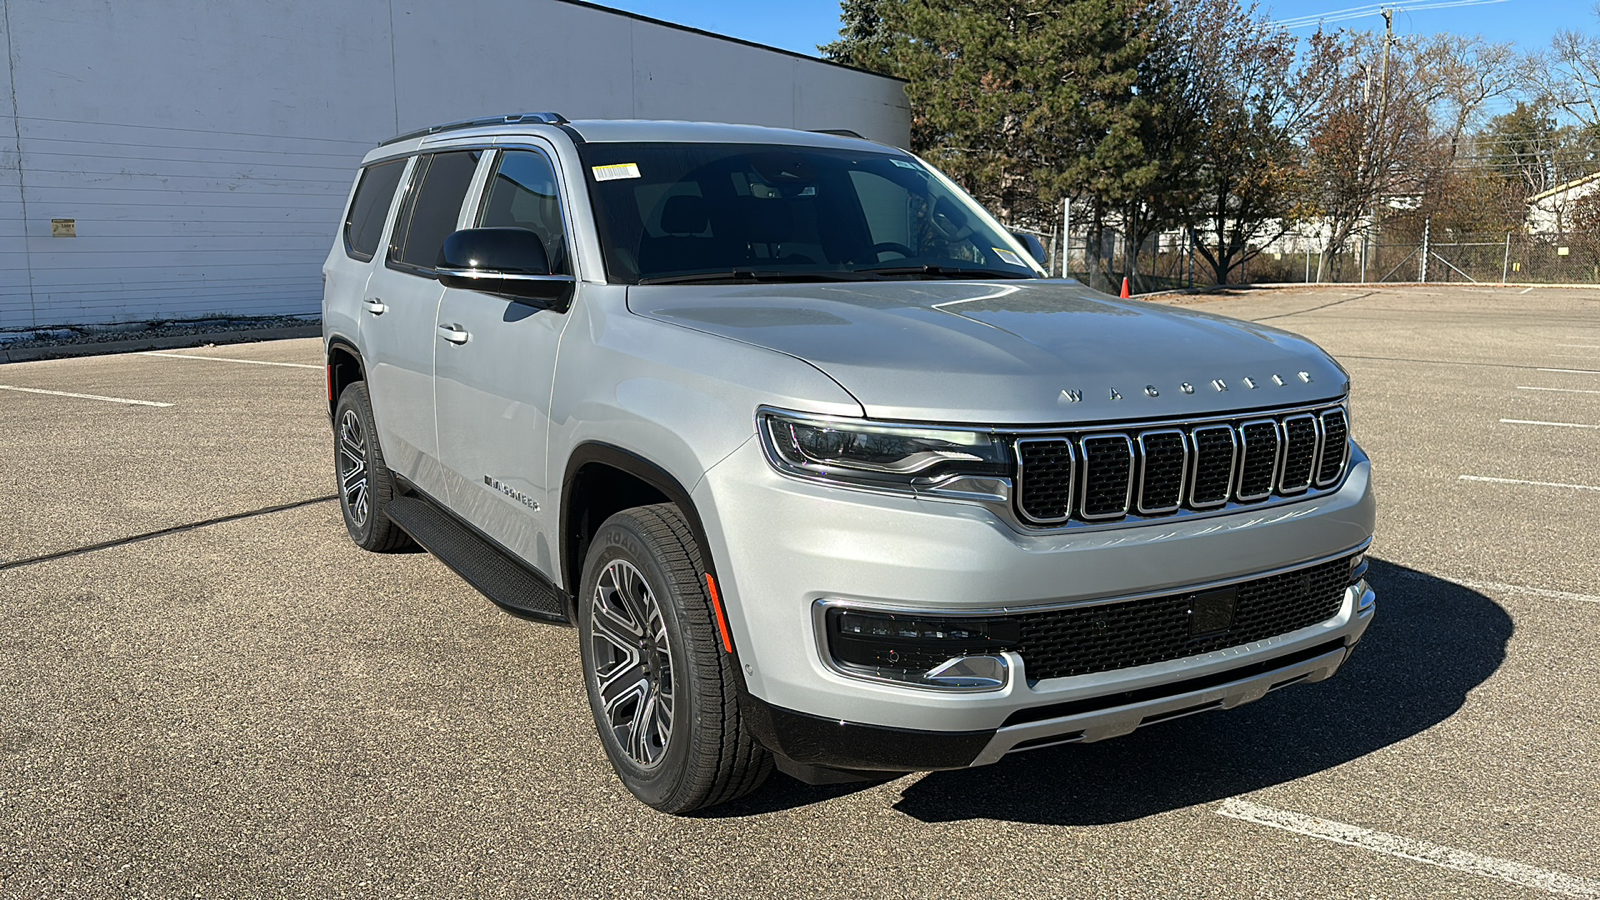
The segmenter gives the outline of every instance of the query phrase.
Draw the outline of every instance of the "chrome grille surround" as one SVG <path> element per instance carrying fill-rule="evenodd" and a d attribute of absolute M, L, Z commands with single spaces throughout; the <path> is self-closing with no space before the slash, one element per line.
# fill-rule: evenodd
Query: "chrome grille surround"
<path fill-rule="evenodd" d="M 1189 422 L 1166 421 L 1092 426 L 1080 429 L 1030 430 L 1015 437 L 1018 458 L 1016 513 L 1020 524 L 1034 528 L 1099 527 L 1266 506 L 1316 496 L 1336 489 L 1343 481 L 1350 459 L 1348 416 L 1341 401 L 1275 411 L 1199 418 Z M 1057 483 L 1067 482 L 1069 490 L 1036 490 L 1030 483 L 1030 472 L 1049 471 Z M 1181 464 L 1172 465 L 1181 444 Z M 1126 466 L 1121 455 L 1124 446 L 1128 454 Z"/>

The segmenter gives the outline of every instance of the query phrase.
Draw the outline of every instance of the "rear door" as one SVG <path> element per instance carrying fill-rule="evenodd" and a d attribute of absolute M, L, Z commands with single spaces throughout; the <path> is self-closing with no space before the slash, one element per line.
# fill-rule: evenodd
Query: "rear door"
<path fill-rule="evenodd" d="M 462 289 L 445 289 L 439 306 L 434 389 L 437 403 L 440 455 L 445 467 L 452 508 L 485 534 L 554 578 L 558 568 L 553 557 L 554 511 L 549 508 L 550 482 L 547 447 L 552 385 L 558 345 L 570 316 L 536 303 Z M 504 149 L 491 162 L 480 202 L 468 224 L 483 227 L 516 227 L 532 230 L 543 242 L 554 274 L 574 274 L 570 240 L 553 153 L 544 145 Z"/>
<path fill-rule="evenodd" d="M 433 375 L 436 320 L 442 289 L 434 270 L 443 240 L 457 228 L 468 190 L 483 150 L 469 149 L 426 153 L 416 157 L 393 227 L 383 263 L 373 268 L 361 305 L 360 338 L 375 419 L 387 464 L 426 493 L 442 500 L 447 492 L 439 462 L 433 396 Z"/>

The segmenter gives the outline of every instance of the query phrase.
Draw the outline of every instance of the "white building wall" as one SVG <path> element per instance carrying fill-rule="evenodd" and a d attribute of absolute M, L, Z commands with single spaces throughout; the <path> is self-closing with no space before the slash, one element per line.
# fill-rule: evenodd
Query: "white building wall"
<path fill-rule="evenodd" d="M 182 318 L 314 313 L 320 306 L 320 266 L 333 237 L 357 162 L 375 143 L 400 132 L 444 121 L 551 108 L 574 118 L 684 118 L 810 128 L 847 128 L 902 147 L 909 137 L 909 113 L 901 82 L 561 0 L 284 0 L 264 5 L 172 0 L 158 4 L 105 0 L 3 0 L 7 66 L 0 68 L 0 329 Z M 77 238 L 51 237 L 52 218 L 76 219 Z"/>

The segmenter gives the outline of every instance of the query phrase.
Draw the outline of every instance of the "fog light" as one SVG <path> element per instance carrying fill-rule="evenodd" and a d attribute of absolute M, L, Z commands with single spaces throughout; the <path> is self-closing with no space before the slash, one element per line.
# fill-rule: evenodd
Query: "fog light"
<path fill-rule="evenodd" d="M 1006 678 L 1006 660 L 994 654 L 1019 644 L 1020 626 L 1016 619 L 1001 617 L 942 617 L 847 609 L 831 609 L 827 616 L 828 646 L 833 660 L 843 669 L 867 675 L 935 687 L 966 689 L 991 689 L 1003 686 Z"/>

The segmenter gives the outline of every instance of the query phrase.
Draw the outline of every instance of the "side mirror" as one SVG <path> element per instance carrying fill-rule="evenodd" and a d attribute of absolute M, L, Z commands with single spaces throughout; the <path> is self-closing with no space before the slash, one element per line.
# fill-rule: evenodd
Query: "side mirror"
<path fill-rule="evenodd" d="M 1012 235 L 1027 248 L 1031 256 L 1041 265 L 1047 265 L 1048 254 L 1040 238 L 1033 234 L 1025 232 L 1013 231 Z"/>
<path fill-rule="evenodd" d="M 442 245 L 437 266 L 438 277 L 444 286 L 509 296 L 515 299 L 537 301 L 544 306 L 562 311 L 569 307 L 576 281 L 572 276 L 551 274 L 548 258 L 541 239 L 532 230 L 510 227 L 462 229 L 449 235 Z"/>

